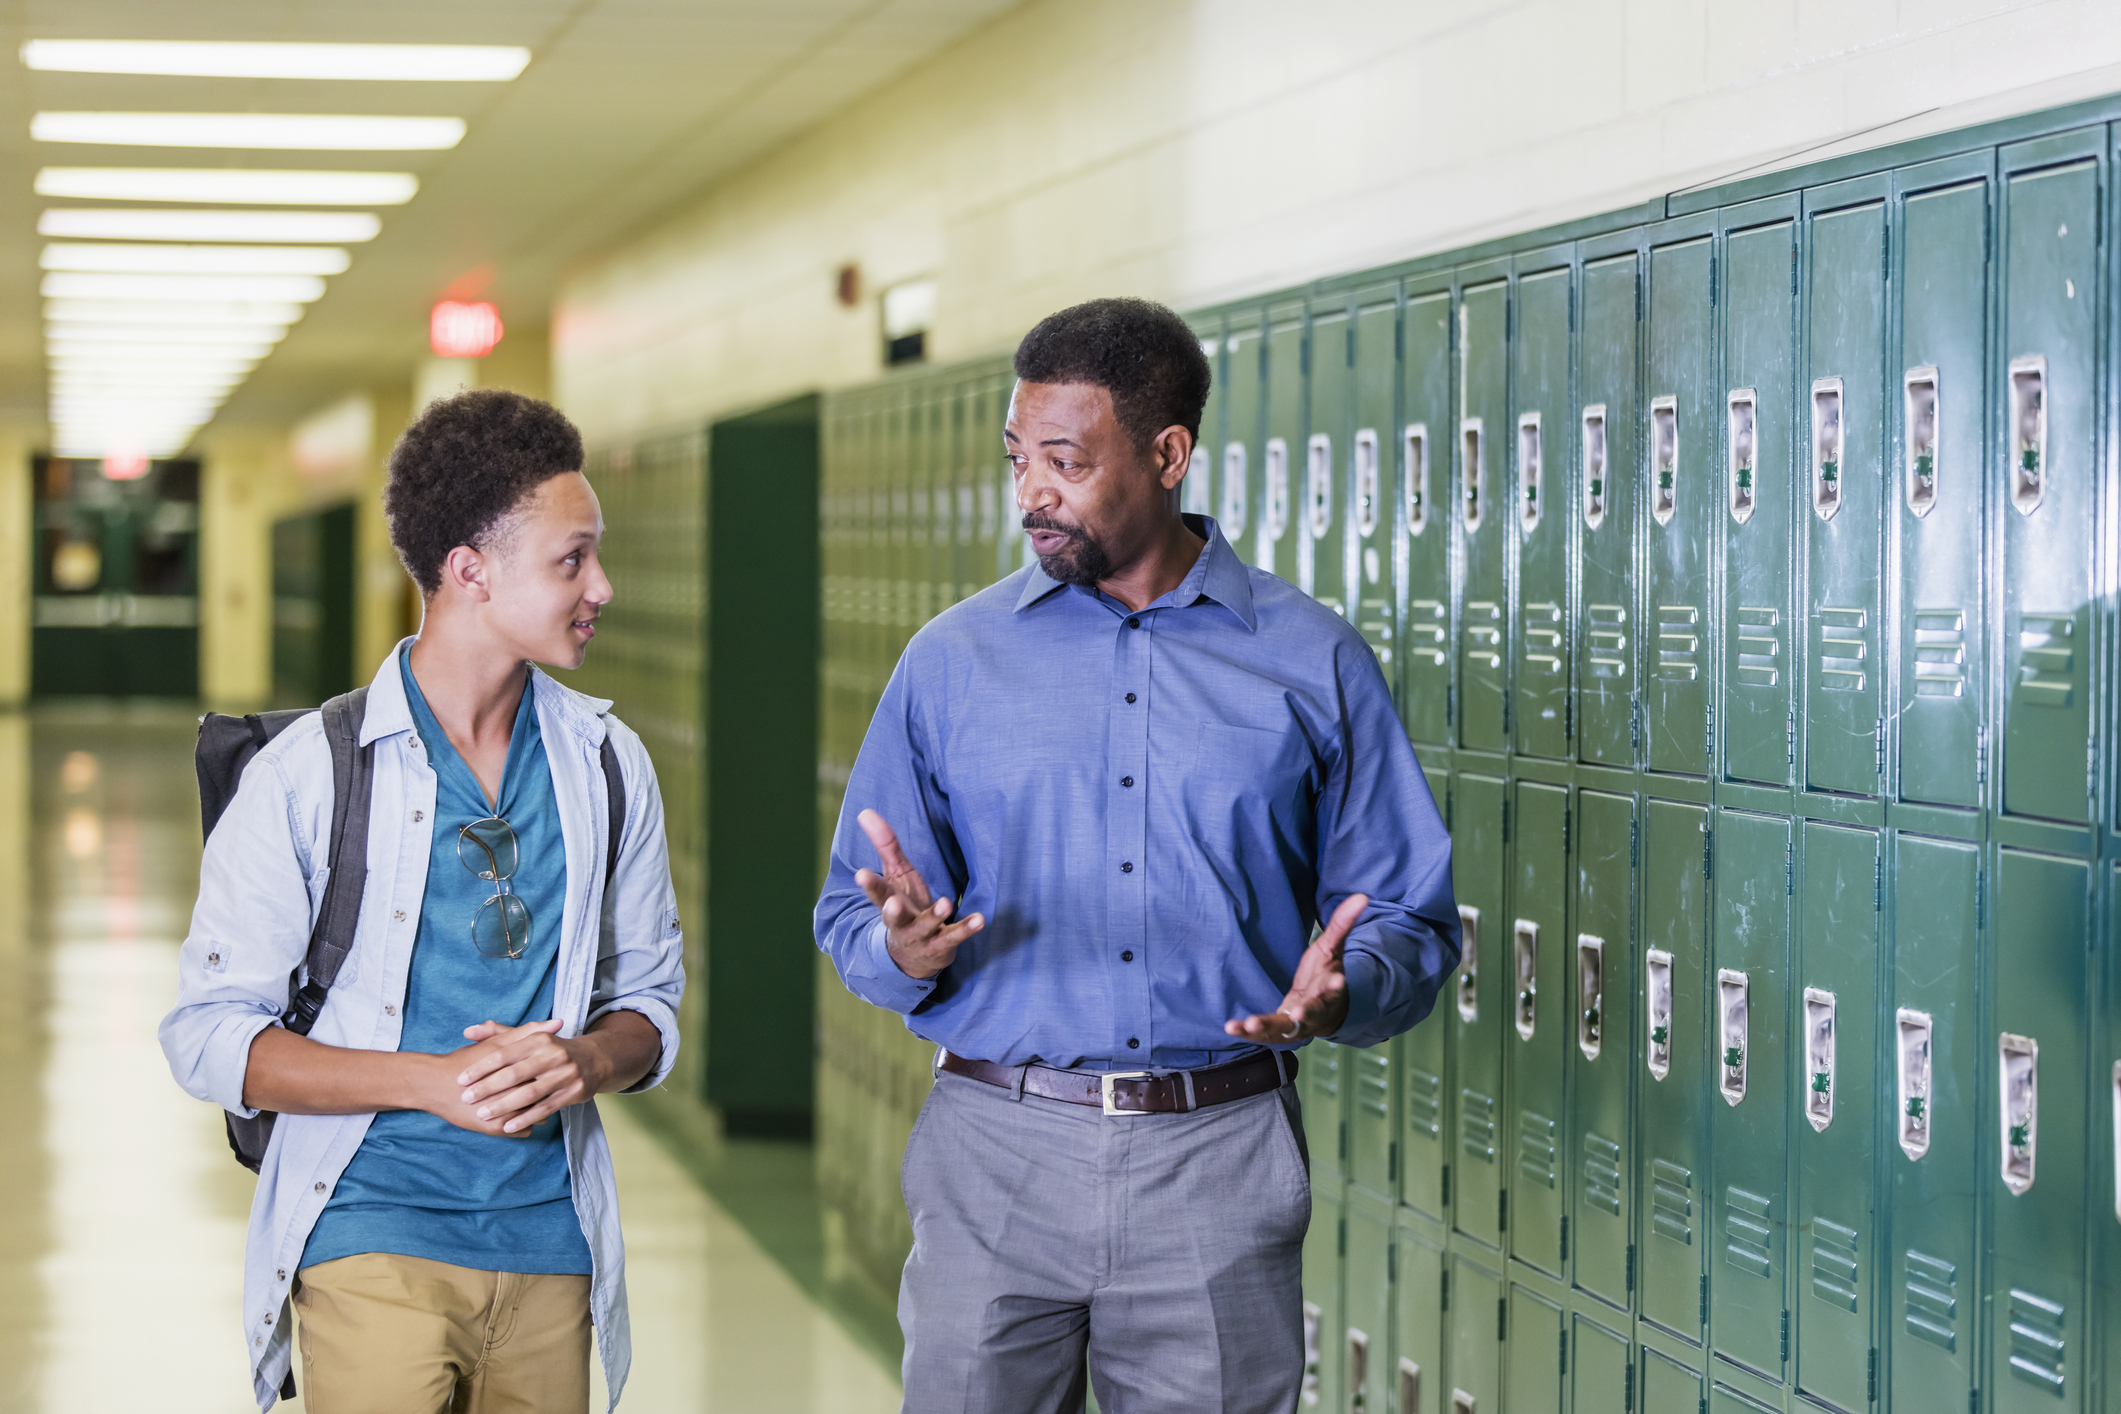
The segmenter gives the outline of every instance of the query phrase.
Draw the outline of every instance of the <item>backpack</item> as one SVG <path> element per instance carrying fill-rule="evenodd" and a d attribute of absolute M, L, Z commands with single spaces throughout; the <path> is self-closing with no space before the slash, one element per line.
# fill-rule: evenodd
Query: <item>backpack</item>
<path fill-rule="evenodd" d="M 359 745 L 367 689 L 361 688 L 327 701 L 321 709 L 285 710 L 234 716 L 212 712 L 201 717 L 195 758 L 202 812 L 202 837 L 209 836 L 235 794 L 245 768 L 263 747 L 311 710 L 321 711 L 333 769 L 334 796 L 326 896 L 310 939 L 304 966 L 290 974 L 288 1005 L 281 1018 L 286 1028 L 299 1036 L 310 1033 L 353 943 L 366 884 L 366 859 L 374 748 Z M 263 1110 L 248 1118 L 224 1111 L 228 1141 L 237 1161 L 258 1173 L 277 1117 Z M 624 778 L 608 732 L 599 753 L 609 801 L 606 859 L 607 889 L 615 872 L 625 808 Z"/>

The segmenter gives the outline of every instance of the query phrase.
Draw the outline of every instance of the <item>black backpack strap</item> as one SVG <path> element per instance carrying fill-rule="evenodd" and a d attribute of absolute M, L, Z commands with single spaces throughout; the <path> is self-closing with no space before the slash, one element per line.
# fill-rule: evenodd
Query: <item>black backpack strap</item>
<path fill-rule="evenodd" d="M 607 733 L 600 747 L 600 760 L 607 787 L 608 812 L 605 889 L 609 890 L 614 880 L 626 816 L 626 794 L 621 768 L 607 725 Z"/>
<path fill-rule="evenodd" d="M 367 876 L 366 851 L 372 788 L 374 747 L 359 744 L 367 691 L 365 687 L 329 700 L 322 708 L 325 737 L 331 753 L 334 784 L 334 815 L 328 857 L 330 869 L 326 895 L 310 940 L 307 956 L 307 981 L 292 995 L 285 1026 L 297 1034 L 308 1035 L 353 944 Z"/>

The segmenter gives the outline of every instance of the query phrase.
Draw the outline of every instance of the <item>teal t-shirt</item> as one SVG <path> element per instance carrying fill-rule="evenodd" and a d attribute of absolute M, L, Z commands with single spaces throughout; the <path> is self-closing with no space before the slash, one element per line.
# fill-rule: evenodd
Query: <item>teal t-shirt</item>
<path fill-rule="evenodd" d="M 512 728 L 497 807 L 490 808 L 476 778 L 443 732 L 412 675 L 407 652 L 399 662 L 415 724 L 438 777 L 429 873 L 410 968 L 399 1050 L 441 1054 L 464 1047 L 463 1028 L 490 1019 L 511 1026 L 548 1018 L 552 1015 L 559 935 L 567 894 L 565 853 L 553 783 L 528 679 Z M 487 1136 L 463 1129 L 419 1110 L 378 1113 L 309 1237 L 302 1266 L 369 1251 L 419 1257 L 479 1270 L 534 1274 L 590 1274 L 591 1256 L 573 1206 L 559 1116 L 538 1123 L 529 1138 Z M 529 909 L 531 928 L 523 957 L 486 958 L 473 943 L 472 917 L 496 888 L 464 867 L 455 848 L 460 827 L 494 813 L 508 821 L 519 842 L 519 863 L 509 885 Z"/>

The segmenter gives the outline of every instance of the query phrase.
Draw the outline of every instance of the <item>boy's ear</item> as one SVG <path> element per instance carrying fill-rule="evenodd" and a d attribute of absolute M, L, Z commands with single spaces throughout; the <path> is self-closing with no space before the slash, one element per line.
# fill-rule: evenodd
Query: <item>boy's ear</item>
<path fill-rule="evenodd" d="M 441 577 L 442 589 L 453 589 L 477 602 L 486 602 L 490 597 L 487 555 L 470 545 L 460 544 L 450 550 L 443 563 Z"/>

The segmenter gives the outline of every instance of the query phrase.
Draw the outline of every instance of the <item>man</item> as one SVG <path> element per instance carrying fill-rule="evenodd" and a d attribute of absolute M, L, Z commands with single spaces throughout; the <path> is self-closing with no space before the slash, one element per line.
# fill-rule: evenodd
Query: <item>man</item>
<path fill-rule="evenodd" d="M 374 753 L 366 884 L 353 948 L 309 1037 L 279 1025 L 324 886 L 335 786 L 320 718 L 303 717 L 257 754 L 205 848 L 200 893 L 180 964 L 180 995 L 160 1034 L 174 1074 L 188 1092 L 240 1114 L 279 1112 L 252 1206 L 244 1288 L 245 1334 L 261 1409 L 273 1404 L 291 1361 L 288 1303 L 300 1314 L 306 1406 L 319 1414 L 438 1414 L 450 1410 L 585 1411 L 593 1326 L 614 1404 L 629 1363 L 622 1251 L 610 1158 L 591 1096 L 659 1084 L 676 1058 L 681 949 L 655 773 L 637 737 L 594 701 L 560 686 L 531 663 L 579 667 L 612 590 L 597 560 L 602 524 L 576 430 L 551 406 L 503 391 L 473 391 L 429 406 L 392 451 L 385 501 L 393 542 L 424 596 L 422 631 L 392 654 L 368 688 L 360 742 Z M 615 820 L 599 753 L 608 734 L 616 750 L 627 810 Z M 610 830 L 621 832 L 613 877 L 605 879 Z"/>
<path fill-rule="evenodd" d="M 851 776 L 815 927 L 847 986 L 939 1045 L 937 1080 L 911 1138 L 902 1174 L 915 1237 L 900 1289 L 906 1410 L 1017 1414 L 1081 1409 L 1087 1375 L 1106 1414 L 1294 1410 L 1303 1374 L 1299 1253 L 1311 1211 L 1307 1170 L 1286 1048 L 1323 1035 L 1355 1046 L 1379 1043 L 1425 1016 L 1459 952 L 1447 840 L 1374 658 L 1353 628 L 1280 581 L 1241 564 L 1212 521 L 1177 509 L 1211 376 L 1195 336 L 1172 311 L 1137 300 L 1099 300 L 1048 317 L 1022 341 L 1005 435 L 1018 501 L 1039 562 L 945 612 L 915 636 L 884 693 Z"/>

